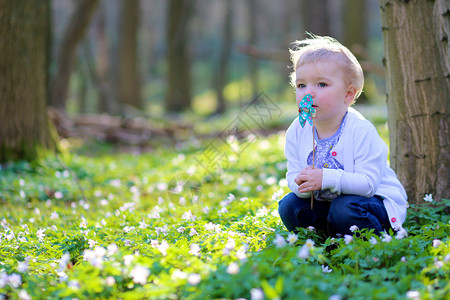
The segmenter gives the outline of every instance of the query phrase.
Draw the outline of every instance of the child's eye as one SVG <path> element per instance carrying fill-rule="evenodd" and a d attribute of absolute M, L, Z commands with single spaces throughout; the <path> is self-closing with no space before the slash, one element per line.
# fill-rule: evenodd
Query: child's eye
<path fill-rule="evenodd" d="M 299 83 L 301 84 L 297 84 L 297 88 L 303 88 L 307 85 L 303 84 Z"/>
<path fill-rule="evenodd" d="M 320 87 L 326 87 L 327 85 L 328 84 L 322 82 L 317 85 Z"/>

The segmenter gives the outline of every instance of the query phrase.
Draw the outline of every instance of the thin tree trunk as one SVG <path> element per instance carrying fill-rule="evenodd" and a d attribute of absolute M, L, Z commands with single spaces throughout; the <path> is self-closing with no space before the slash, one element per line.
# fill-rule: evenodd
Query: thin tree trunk
<path fill-rule="evenodd" d="M 226 0 L 225 5 L 224 21 L 223 34 L 222 45 L 220 49 L 220 54 L 218 68 L 217 72 L 216 85 L 218 104 L 216 111 L 216 113 L 221 114 L 225 112 L 226 108 L 226 101 L 224 97 L 224 89 L 226 81 L 228 70 L 228 66 L 231 54 L 232 44 L 232 0 Z"/>
<path fill-rule="evenodd" d="M 412 203 L 422 202 L 424 194 L 431 193 L 438 199 L 448 196 L 450 179 L 449 174 L 449 136 L 450 60 L 448 38 L 450 34 L 450 6 L 448 0 L 419 1 L 380 0 L 381 16 L 386 59 L 385 57 L 387 89 L 387 99 L 389 112 L 390 162 L 404 186 Z"/>
<path fill-rule="evenodd" d="M 257 10 L 258 4 L 257 6 L 256 0 L 247 0 L 248 18 L 248 24 L 249 30 L 248 43 L 253 46 L 256 46 L 257 40 Z M 258 82 L 258 59 L 249 55 L 248 59 L 248 63 L 250 79 L 252 92 L 252 96 L 255 98 L 259 91 Z"/>
<path fill-rule="evenodd" d="M 140 109 L 144 108 L 142 103 L 140 77 L 137 60 L 138 50 L 138 44 L 139 14 L 139 0 L 122 0 L 122 9 L 120 33 L 119 55 L 118 66 L 119 70 L 118 75 L 118 95 L 120 103 L 130 105 Z"/>
<path fill-rule="evenodd" d="M 108 39 L 106 29 L 106 15 L 105 8 L 102 4 L 96 17 L 98 17 L 95 28 L 96 40 L 97 40 L 96 53 L 96 66 L 95 70 L 97 79 L 96 82 L 99 83 L 98 89 L 99 91 L 98 112 L 103 113 L 112 113 L 112 106 L 108 81 L 109 66 L 108 64 L 109 60 L 108 49 Z"/>
<path fill-rule="evenodd" d="M 0 46 L 0 162 L 23 159 L 34 160 L 42 149 L 56 150 L 56 135 L 47 115 L 48 54 L 50 26 L 50 1 L 36 0 L 16 0 L 14 1 L 0 1 L 0 35 L 2 39 Z"/>
<path fill-rule="evenodd" d="M 78 44 L 88 27 L 91 18 L 95 9 L 99 3 L 99 0 L 79 0 L 76 10 L 68 24 L 57 56 L 57 71 L 53 80 L 53 87 L 51 92 L 50 105 L 60 109 L 65 110 L 68 92 L 69 79 L 73 69 L 76 57 L 76 49 Z"/>
<path fill-rule="evenodd" d="M 169 0 L 167 20 L 167 62 L 168 66 L 167 79 L 166 110 L 170 112 L 179 112 L 184 110 L 190 108 L 191 104 L 190 71 L 190 63 L 188 43 L 189 39 L 188 33 L 189 21 L 193 10 L 194 0 Z"/>
<path fill-rule="evenodd" d="M 342 29 L 343 37 L 343 44 L 349 48 L 355 55 L 359 61 L 367 60 L 367 57 L 363 57 L 363 53 L 367 48 L 367 21 L 368 19 L 366 7 L 366 0 L 345 0 L 342 9 L 343 31 Z M 366 102 L 368 100 L 363 92 L 358 99 L 358 103 Z"/>

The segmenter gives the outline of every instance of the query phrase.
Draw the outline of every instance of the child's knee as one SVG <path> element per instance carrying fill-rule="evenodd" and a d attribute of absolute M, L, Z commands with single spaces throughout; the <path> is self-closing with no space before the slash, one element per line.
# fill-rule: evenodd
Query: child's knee
<path fill-rule="evenodd" d="M 294 194 L 292 193 L 285 195 L 282 200 L 279 201 L 278 205 L 278 211 L 280 215 L 281 216 L 287 213 L 292 213 L 294 209 L 294 202 L 296 199 L 290 194 Z"/>
<path fill-rule="evenodd" d="M 355 215 L 359 213 L 358 202 L 350 195 L 345 195 L 335 198 L 331 203 L 328 217 L 328 221 L 335 225 L 337 222 L 345 224 L 352 221 Z"/>

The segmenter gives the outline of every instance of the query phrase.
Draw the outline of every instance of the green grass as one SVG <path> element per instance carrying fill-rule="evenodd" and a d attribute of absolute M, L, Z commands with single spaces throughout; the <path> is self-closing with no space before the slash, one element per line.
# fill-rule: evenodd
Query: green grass
<path fill-rule="evenodd" d="M 411 207 L 405 227 L 410 235 L 400 240 L 391 232 L 392 240 L 376 237 L 365 231 L 348 244 L 342 239 L 331 239 L 318 232 L 303 230 L 297 236 L 298 240 L 283 246 L 276 244 L 289 236 L 277 214 L 277 200 L 288 191 L 284 178 L 286 170 L 283 152 L 284 136 L 282 131 L 266 137 L 256 130 L 252 138 L 239 141 L 231 139 L 224 141 L 216 137 L 199 141 L 193 137 L 170 145 L 163 145 L 152 152 L 138 155 L 117 152 L 109 144 L 72 145 L 71 152 L 58 157 L 49 156 L 33 163 L 20 162 L 4 165 L 0 171 L 0 298 L 14 299 L 28 295 L 33 299 L 103 299 L 110 298 L 133 299 L 263 299 L 316 299 L 404 299 L 417 292 L 420 299 L 445 299 L 449 294 L 450 218 L 443 210 L 450 204 L 448 200 L 437 199 L 432 203 Z M 305 243 L 309 245 L 306 258 L 298 255 Z M 217 119 L 215 128 L 223 129 L 227 121 Z M 331 273 L 324 273 L 325 266 L 331 269 Z"/>

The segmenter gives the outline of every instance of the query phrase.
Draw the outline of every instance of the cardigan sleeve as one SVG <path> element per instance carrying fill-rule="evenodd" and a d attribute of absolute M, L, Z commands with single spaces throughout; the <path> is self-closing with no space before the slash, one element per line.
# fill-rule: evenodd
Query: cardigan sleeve
<path fill-rule="evenodd" d="M 285 155 L 287 160 L 287 172 L 286 177 L 289 189 L 299 197 L 303 198 L 307 198 L 311 196 L 311 192 L 305 193 L 301 193 L 297 190 L 299 186 L 294 180 L 304 167 L 307 167 L 301 162 L 300 155 L 300 144 L 298 141 L 297 133 L 297 129 L 294 121 L 288 129 L 286 133 L 285 151 Z"/>
<path fill-rule="evenodd" d="M 353 134 L 351 144 L 346 142 L 345 147 L 353 147 L 353 173 L 338 169 L 323 169 L 322 189 L 328 188 L 340 194 L 353 194 L 368 197 L 374 196 L 380 183 L 382 175 L 387 164 L 387 146 L 379 136 L 376 130 L 371 123 L 367 124 L 358 124 L 358 129 Z"/>

